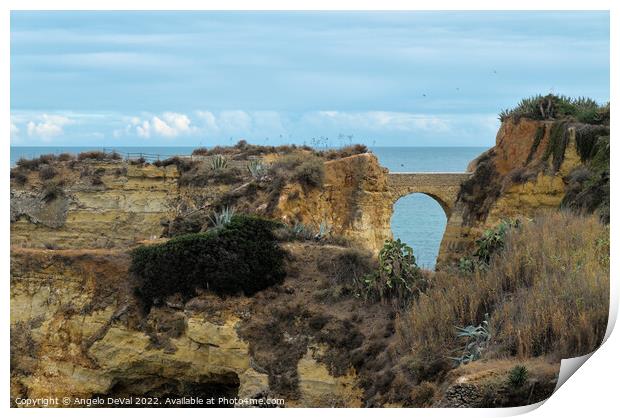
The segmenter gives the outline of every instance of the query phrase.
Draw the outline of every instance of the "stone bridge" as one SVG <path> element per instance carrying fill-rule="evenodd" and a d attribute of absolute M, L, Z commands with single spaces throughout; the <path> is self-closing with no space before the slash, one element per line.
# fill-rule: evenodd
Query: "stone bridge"
<path fill-rule="evenodd" d="M 390 172 L 388 175 L 388 186 L 392 195 L 392 203 L 394 203 L 400 198 L 409 194 L 416 193 L 422 193 L 429 196 L 438 202 L 443 209 L 448 220 L 452 213 L 457 197 L 462 182 L 470 178 L 472 173 L 448 172 Z"/>

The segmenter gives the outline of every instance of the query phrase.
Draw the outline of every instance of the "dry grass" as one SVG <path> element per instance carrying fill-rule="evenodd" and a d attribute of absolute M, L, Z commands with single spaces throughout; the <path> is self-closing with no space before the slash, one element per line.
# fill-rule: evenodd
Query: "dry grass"
<path fill-rule="evenodd" d="M 554 213 L 527 223 L 519 230 L 508 234 L 504 251 L 492 257 L 489 269 L 465 277 L 447 272 L 436 273 L 433 286 L 398 320 L 398 329 L 403 347 L 411 352 L 415 362 L 425 364 L 453 354 L 462 342 L 456 340 L 454 327 L 481 323 L 485 313 L 490 313 L 491 343 L 487 356 L 511 356 L 528 357 L 546 355 L 563 358 L 582 355 L 592 351 L 601 343 L 607 326 L 609 298 L 609 228 L 603 225 L 594 217 L 581 217 L 565 213 Z"/>

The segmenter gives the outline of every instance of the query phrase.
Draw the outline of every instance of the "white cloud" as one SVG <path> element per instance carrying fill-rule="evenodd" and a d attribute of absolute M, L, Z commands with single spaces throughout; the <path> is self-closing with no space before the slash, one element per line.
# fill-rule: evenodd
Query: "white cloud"
<path fill-rule="evenodd" d="M 157 136 L 171 138 L 184 134 L 192 134 L 196 129 L 191 123 L 190 118 L 185 114 L 170 112 L 165 112 L 159 116 L 155 115 L 145 119 L 141 119 L 137 117 L 130 118 L 130 123 L 124 130 L 118 129 L 113 132 L 114 137 L 119 137 L 123 134 L 130 134 L 133 128 L 138 136 L 144 138 L 149 138 L 152 136 Z"/>
<path fill-rule="evenodd" d="M 210 111 L 204 111 L 198 110 L 200 111 L 196 111 L 196 113 L 201 120 L 203 121 L 205 129 L 209 131 L 217 131 L 219 128 L 217 123 L 216 116 Z"/>
<path fill-rule="evenodd" d="M 32 137 L 37 137 L 47 141 L 52 138 L 63 134 L 64 132 L 63 127 L 70 124 L 74 123 L 74 121 L 66 116 L 43 114 L 42 115 L 28 122 L 26 126 L 28 135 Z"/>
<path fill-rule="evenodd" d="M 148 121 L 144 121 L 136 127 L 136 131 L 139 137 L 149 138 L 151 134 L 150 128 L 150 124 Z"/>
<path fill-rule="evenodd" d="M 233 136 L 244 136 L 255 137 L 274 136 L 286 132 L 285 123 L 285 119 L 279 112 L 273 111 L 260 111 L 226 110 L 216 113 L 206 110 L 199 110 L 195 112 L 200 121 L 199 129 L 208 136 L 218 136 L 222 137 Z"/>
<path fill-rule="evenodd" d="M 252 123 L 252 119 L 250 115 L 246 112 L 241 110 L 233 110 L 231 111 L 224 111 L 219 114 L 218 123 L 222 130 L 226 132 L 242 132 L 250 130 Z"/>
<path fill-rule="evenodd" d="M 11 137 L 17 136 L 19 134 L 20 130 L 17 126 L 17 125 L 12 122 L 10 124 L 10 133 Z"/>
<path fill-rule="evenodd" d="M 451 122 L 449 118 L 445 116 L 399 112 L 378 111 L 360 112 L 320 111 L 306 115 L 306 120 L 310 122 L 319 124 L 326 123 L 333 125 L 337 125 L 343 128 L 360 128 L 373 131 L 424 131 L 443 132 L 448 131 L 451 127 Z"/>

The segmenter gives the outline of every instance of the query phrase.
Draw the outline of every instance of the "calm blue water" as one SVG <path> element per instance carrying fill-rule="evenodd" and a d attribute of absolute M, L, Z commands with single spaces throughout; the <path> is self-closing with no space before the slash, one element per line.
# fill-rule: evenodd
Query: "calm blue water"
<path fill-rule="evenodd" d="M 429 196 L 421 194 L 412 194 L 399 199 L 394 206 L 394 211 L 391 223 L 391 228 L 395 238 L 399 238 L 412 247 L 419 266 L 429 269 L 434 269 L 436 258 L 447 221 L 444 211 L 438 203 Z M 432 172 L 462 172 L 466 170 L 468 163 L 487 149 L 482 147 L 385 147 L 372 149 L 374 153 L 378 156 L 380 163 L 391 171 Z"/>
<path fill-rule="evenodd" d="M 419 265 L 431 270 L 434 266 L 440 243 L 446 224 L 446 217 L 439 204 L 429 197 L 421 194 L 413 194 L 402 198 L 396 202 L 391 225 L 395 238 L 399 238 L 412 247 Z M 464 172 L 469 162 L 487 149 L 483 147 L 376 147 L 371 150 L 378 156 L 380 163 L 391 171 L 420 172 Z M 53 147 L 11 147 L 10 158 L 12 167 L 20 157 L 33 158 L 43 154 L 67 152 L 76 154 L 83 151 L 97 149 L 96 147 Z M 188 155 L 196 147 L 115 147 L 118 152 L 159 154 L 163 157 L 174 155 Z"/>

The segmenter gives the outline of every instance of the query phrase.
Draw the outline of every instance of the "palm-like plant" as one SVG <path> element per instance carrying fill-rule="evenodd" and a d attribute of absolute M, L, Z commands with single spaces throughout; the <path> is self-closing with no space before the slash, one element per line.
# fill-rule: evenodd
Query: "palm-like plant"
<path fill-rule="evenodd" d="M 220 212 L 215 212 L 209 216 L 209 219 L 213 225 L 217 229 L 222 228 L 230 222 L 235 213 L 234 208 L 231 208 L 227 207 L 222 208 Z"/>
<path fill-rule="evenodd" d="M 212 157 L 211 162 L 211 167 L 213 170 L 217 170 L 226 168 L 228 165 L 228 159 L 224 156 L 220 154 L 217 154 Z"/>
<path fill-rule="evenodd" d="M 320 241 L 328 237 L 331 233 L 332 228 L 325 219 L 320 223 L 318 232 L 315 235 L 315 239 Z"/>
<path fill-rule="evenodd" d="M 262 180 L 266 177 L 267 169 L 263 162 L 259 160 L 251 160 L 247 166 L 248 172 L 250 173 L 251 177 L 258 181 Z"/>
<path fill-rule="evenodd" d="M 489 318 L 488 314 L 485 314 L 485 319 L 479 326 L 470 325 L 466 327 L 454 327 L 458 330 L 457 337 L 466 339 L 462 351 L 461 356 L 457 357 L 449 357 L 460 365 L 466 364 L 480 359 L 490 340 L 491 333 L 489 323 Z"/>

